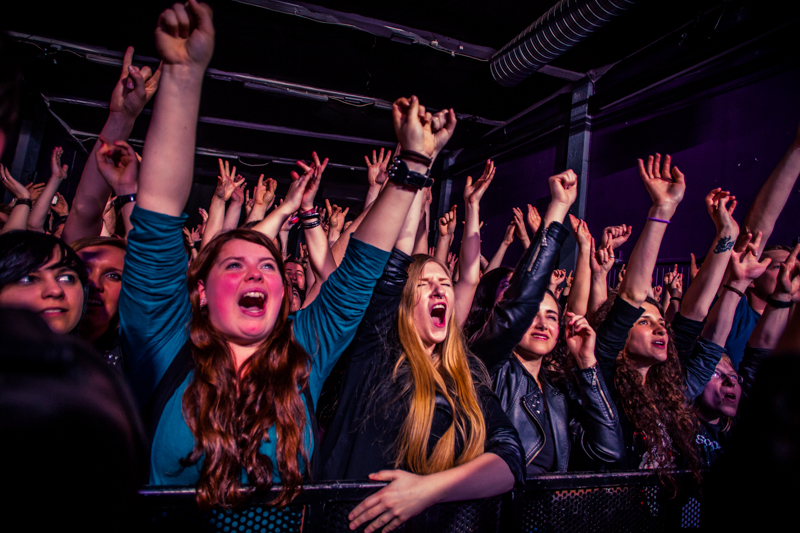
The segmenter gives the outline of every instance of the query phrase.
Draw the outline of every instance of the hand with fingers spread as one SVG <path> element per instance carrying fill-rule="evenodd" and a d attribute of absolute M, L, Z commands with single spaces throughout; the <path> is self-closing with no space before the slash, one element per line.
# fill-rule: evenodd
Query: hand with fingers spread
<path fill-rule="evenodd" d="M 63 180 L 67 177 L 68 165 L 65 164 L 61 165 L 61 158 L 63 154 L 63 147 L 55 147 L 51 155 L 50 165 L 51 169 L 51 179 Z"/>
<path fill-rule="evenodd" d="M 210 61 L 214 48 L 215 31 L 212 22 L 212 10 L 207 4 L 199 3 L 195 0 L 190 0 L 184 4 L 177 3 L 163 12 L 159 18 L 155 34 L 156 46 L 161 57 L 165 68 L 187 68 L 195 72 L 204 72 Z"/>
<path fill-rule="evenodd" d="M 154 72 L 149 66 L 139 67 L 132 65 L 134 52 L 134 48 L 130 45 L 124 54 L 122 71 L 118 81 L 111 95 L 110 108 L 111 113 L 121 113 L 132 119 L 138 117 L 147 103 L 157 91 L 162 71 L 161 64 Z"/>
<path fill-rule="evenodd" d="M 526 250 L 530 245 L 530 241 L 529 237 L 525 228 L 525 224 L 524 219 L 522 212 L 519 208 L 512 208 L 513 214 L 513 223 L 515 227 L 515 233 L 517 237 L 522 243 Z"/>
<path fill-rule="evenodd" d="M 670 220 L 684 196 L 686 187 L 684 174 L 675 166 L 671 166 L 671 155 L 666 155 L 663 159 L 663 165 L 661 154 L 656 153 L 655 156 L 648 156 L 646 164 L 642 159 L 638 159 L 639 173 L 653 202 L 653 206 L 649 216 L 655 219 L 664 220 Z"/>
<path fill-rule="evenodd" d="M 601 243 L 601 247 L 605 247 L 611 245 L 613 249 L 617 249 L 628 240 L 631 235 L 632 230 L 632 226 L 623 224 L 618 226 L 611 226 L 604 229 Z"/>
<path fill-rule="evenodd" d="M 373 533 L 377 531 L 389 532 L 437 502 L 436 487 L 427 481 L 427 476 L 421 476 L 402 470 L 389 470 L 369 475 L 370 480 L 377 481 L 389 481 L 389 484 L 360 503 L 348 516 L 350 522 L 350 529 L 354 530 L 364 524 L 368 524 L 364 530 L 365 533 Z"/>
<path fill-rule="evenodd" d="M 528 209 L 527 214 L 526 221 L 531 232 L 531 234 L 536 235 L 541 225 L 542 219 L 538 211 L 535 207 L 528 203 L 527 207 Z"/>
<path fill-rule="evenodd" d="M 301 199 L 299 207 L 302 213 L 314 209 L 314 200 L 320 185 L 321 177 L 327 166 L 329 159 L 320 160 L 316 152 L 312 152 L 312 163 L 309 165 L 302 161 L 297 161 L 297 165 L 304 171 L 303 176 L 308 178 L 304 185 Z M 295 184 L 302 178 L 295 170 L 291 174 Z"/>
<path fill-rule="evenodd" d="M 230 163 L 226 160 L 218 159 L 219 168 L 218 183 L 214 193 L 216 197 L 223 201 L 227 202 L 231 197 L 236 189 L 240 187 L 245 181 L 243 177 L 236 175 L 236 169 L 235 165 L 231 170 Z"/>
<path fill-rule="evenodd" d="M 743 287 L 742 291 L 747 288 L 751 282 L 762 275 L 772 262 L 772 258 L 766 258 L 759 262 L 756 253 L 759 248 L 762 237 L 761 232 L 758 232 L 754 239 L 752 234 L 748 233 L 740 243 L 742 246 L 733 249 L 730 262 L 731 268 L 731 286 L 735 283 L 739 284 Z"/>
<path fill-rule="evenodd" d="M 570 352 L 573 356 L 581 369 L 593 367 L 596 363 L 595 351 L 596 341 L 596 334 L 589 324 L 588 320 L 584 317 L 568 312 L 565 314 L 566 320 L 565 337 L 567 346 Z"/>
<path fill-rule="evenodd" d="M 364 157 L 367 167 L 367 176 L 369 187 L 378 187 L 384 183 L 388 176 L 387 171 L 388 166 L 392 158 L 392 151 L 382 148 L 381 146 L 379 154 L 374 150 L 372 152 L 372 160 L 370 161 L 369 157 L 365 155 Z"/>
<path fill-rule="evenodd" d="M 22 185 L 12 177 L 7 167 L 0 165 L 0 178 L 2 181 L 4 187 L 17 199 L 32 199 L 31 190 L 27 187 Z"/>
<path fill-rule="evenodd" d="M 464 190 L 463 196 L 466 203 L 472 205 L 477 205 L 480 201 L 494 177 L 496 168 L 492 159 L 487 159 L 483 172 L 480 178 L 473 183 L 471 175 L 467 177 L 467 181 Z"/>

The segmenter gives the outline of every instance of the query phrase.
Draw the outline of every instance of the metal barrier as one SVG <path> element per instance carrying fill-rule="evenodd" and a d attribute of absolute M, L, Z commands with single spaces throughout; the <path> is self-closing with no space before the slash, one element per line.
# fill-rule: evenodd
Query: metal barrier
<path fill-rule="evenodd" d="M 517 531 L 554 533 L 563 532 L 649 532 L 699 529 L 701 508 L 690 472 L 675 472 L 679 490 L 676 497 L 661 485 L 657 476 L 649 472 L 551 475 L 528 479 L 525 489 L 492 498 L 436 505 L 401 526 L 397 531 L 448 533 Z M 347 515 L 359 502 L 386 484 L 370 483 L 309 483 L 291 505 L 283 509 L 275 509 L 266 504 L 278 490 L 255 495 L 247 506 L 234 510 L 217 510 L 201 514 L 196 507 L 194 491 L 183 487 L 150 488 L 140 491 L 137 529 L 144 531 L 202 531 L 223 533 L 350 532 Z"/>

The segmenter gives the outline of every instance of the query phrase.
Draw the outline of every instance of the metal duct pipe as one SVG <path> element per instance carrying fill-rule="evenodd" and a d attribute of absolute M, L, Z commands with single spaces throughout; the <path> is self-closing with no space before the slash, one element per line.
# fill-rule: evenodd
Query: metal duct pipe
<path fill-rule="evenodd" d="M 637 0 L 561 0 L 550 9 L 530 26 L 495 54 L 490 63 L 491 72 L 495 80 L 503 86 L 512 87 L 571 48 L 578 43 L 633 6 Z"/>

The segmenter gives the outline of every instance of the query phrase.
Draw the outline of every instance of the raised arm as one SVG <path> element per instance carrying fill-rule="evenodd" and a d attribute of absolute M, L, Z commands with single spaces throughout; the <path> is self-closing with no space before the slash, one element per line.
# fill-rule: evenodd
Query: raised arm
<path fill-rule="evenodd" d="M 274 202 L 277 183 L 274 179 L 270 178 L 264 180 L 264 175 L 261 173 L 253 193 L 253 206 L 251 210 L 247 215 L 246 222 L 256 222 L 260 221 L 265 217 L 268 210 Z"/>
<path fill-rule="evenodd" d="M 418 223 L 415 243 L 412 255 L 421 254 L 427 254 L 428 240 L 430 221 L 430 211 L 432 199 L 432 195 L 429 188 L 423 192 L 423 197 L 419 223 Z"/>
<path fill-rule="evenodd" d="M 596 249 L 595 239 L 591 238 L 590 255 L 591 285 L 587 310 L 587 318 L 592 322 L 597 311 L 608 298 L 608 275 L 613 267 L 615 260 L 613 248 L 610 244 L 604 248 Z"/>
<path fill-rule="evenodd" d="M 367 167 L 367 177 L 369 186 L 364 205 L 365 209 L 377 199 L 383 184 L 387 178 L 387 169 L 392 159 L 392 150 L 385 151 L 382 146 L 378 155 L 374 149 L 372 152 L 372 161 L 368 156 L 364 156 Z"/>
<path fill-rule="evenodd" d="M 156 45 L 163 62 L 163 70 L 144 147 L 137 203 L 143 209 L 172 216 L 181 216 L 192 186 L 196 129 L 203 76 L 213 53 L 214 45 L 214 33 L 211 8 L 194 0 L 188 0 L 186 5 L 176 4 L 161 14 L 155 33 Z"/>
<path fill-rule="evenodd" d="M 800 243 L 794 248 L 784 263 L 781 264 L 775 289 L 771 296 L 767 301 L 767 305 L 749 339 L 748 344 L 753 348 L 774 350 L 788 322 L 792 303 L 800 294 L 800 264 L 797 260 L 798 252 L 800 252 Z"/>
<path fill-rule="evenodd" d="M 116 141 L 113 145 L 103 144 L 96 153 L 96 165 L 99 172 L 117 197 L 116 203 L 126 202 L 122 205 L 121 211 L 127 235 L 133 227 L 130 218 L 135 203 L 135 199 L 138 189 L 139 159 L 132 147 L 124 141 Z"/>
<path fill-rule="evenodd" d="M 448 252 L 450 251 L 454 239 L 454 235 L 457 223 L 457 206 L 453 205 L 450 210 L 440 217 L 438 222 L 439 234 L 436 244 L 434 255 L 435 258 L 446 264 Z"/>
<path fill-rule="evenodd" d="M 62 236 L 66 242 L 72 242 L 84 237 L 100 236 L 105 206 L 111 192 L 95 163 L 96 153 L 104 143 L 112 144 L 116 141 L 126 141 L 131 132 L 136 119 L 158 88 L 162 71 L 161 65 L 154 73 L 148 66 L 139 68 L 132 65 L 134 51 L 133 47 L 128 47 L 123 58 L 123 69 L 112 93 L 109 106 L 109 116 L 85 164 Z"/>
<path fill-rule="evenodd" d="M 466 209 L 466 219 L 461 244 L 461 249 L 458 260 L 459 278 L 454 288 L 455 298 L 455 309 L 459 328 L 463 328 L 470 310 L 475 292 L 480 279 L 480 201 L 494 178 L 495 168 L 493 161 L 487 160 L 483 173 L 480 178 L 473 183 L 472 177 L 468 175 L 464 193 L 464 197 Z"/>
<path fill-rule="evenodd" d="M 699 321 L 704 320 L 715 298 L 730 260 L 733 247 L 739 235 L 739 228 L 732 216 L 736 205 L 736 199 L 727 192 L 718 188 L 711 191 L 705 198 L 708 211 L 717 229 L 716 234 L 705 260 L 683 298 L 681 313 L 687 319 Z"/>
<path fill-rule="evenodd" d="M 25 230 L 27 227 L 27 222 L 31 209 L 32 200 L 30 190 L 13 178 L 7 168 L 0 164 L 0 178 L 4 186 L 15 198 L 15 203 L 10 214 L 8 219 L 2 229 L 0 229 L 0 234 L 15 230 Z"/>
<path fill-rule="evenodd" d="M 513 220 L 512 220 L 506 229 L 504 237 L 500 245 L 487 266 L 484 273 L 488 273 L 490 271 L 500 267 L 508 248 L 513 241 L 516 226 Z"/>
<path fill-rule="evenodd" d="M 531 243 L 530 239 L 525 228 L 525 224 L 523 215 L 521 210 L 515 207 L 511 210 L 513 210 L 513 221 L 515 225 L 515 233 L 522 243 L 525 249 L 529 248 Z"/>
<path fill-rule="evenodd" d="M 800 171 L 800 127 L 796 137 L 784 156 L 760 189 L 745 219 L 743 234 L 748 232 L 754 235 L 761 231 L 762 237 L 761 247 L 757 250 L 759 257 L 763 250 L 774 228 L 775 223 L 785 205 L 793 189 Z"/>
<path fill-rule="evenodd" d="M 34 231 L 43 232 L 46 217 L 50 209 L 52 200 L 62 182 L 67 176 L 68 165 L 61 165 L 61 156 L 63 153 L 63 148 L 57 147 L 52 151 L 50 164 L 51 168 L 51 175 L 43 191 L 38 200 L 31 210 L 27 223 L 27 229 Z"/>
<path fill-rule="evenodd" d="M 236 175 L 236 167 L 231 168 L 229 162 L 218 159 L 219 170 L 218 181 L 208 209 L 208 217 L 206 221 L 201 244 L 201 249 L 217 235 L 221 232 L 225 230 L 226 214 L 226 202 L 232 197 L 234 193 L 244 182 L 244 178 Z"/>
<path fill-rule="evenodd" d="M 677 272 L 677 264 L 675 264 L 673 270 L 665 274 L 664 281 L 664 293 L 662 301 L 662 309 L 667 323 L 671 323 L 674 317 L 681 310 L 683 292 L 682 277 L 684 274 Z"/>
<path fill-rule="evenodd" d="M 638 308 L 645 300 L 651 288 L 652 275 L 666 228 L 675 212 L 685 193 L 685 183 L 684 176 L 677 167 L 671 167 L 671 156 L 665 155 L 662 166 L 660 153 L 655 156 L 649 156 L 646 164 L 639 158 L 639 173 L 653 201 L 645 225 L 628 262 L 626 274 L 619 288 L 619 296 L 631 305 Z"/>
<path fill-rule="evenodd" d="M 235 229 L 239 226 L 239 222 L 244 201 L 244 189 L 245 185 L 244 180 L 241 176 L 237 177 L 242 181 L 234 190 L 231 196 L 227 210 L 226 208 L 222 231 L 227 231 Z"/>
<path fill-rule="evenodd" d="M 590 259 L 592 238 L 586 222 L 569 214 L 570 221 L 578 246 L 578 255 L 572 285 L 569 290 L 568 305 L 569 310 L 576 315 L 583 316 L 587 315 L 591 285 L 591 276 Z"/>

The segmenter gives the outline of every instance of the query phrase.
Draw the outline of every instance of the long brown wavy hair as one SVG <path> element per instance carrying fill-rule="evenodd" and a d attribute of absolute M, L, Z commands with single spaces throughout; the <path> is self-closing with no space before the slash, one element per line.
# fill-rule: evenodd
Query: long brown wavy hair
<path fill-rule="evenodd" d="M 273 465 L 269 457 L 260 452 L 262 441 L 269 441 L 268 428 L 275 426 L 277 434 L 276 450 L 277 466 L 283 488 L 272 504 L 282 506 L 288 504 L 302 489 L 301 458 L 308 470 L 308 455 L 304 446 L 306 411 L 299 391 L 308 384 L 310 357 L 294 339 L 291 323 L 288 319 L 290 290 L 284 281 L 284 295 L 280 311 L 273 329 L 237 372 L 227 340 L 210 322 L 207 308 L 199 305 L 198 282 L 206 279 L 217 257 L 226 243 L 238 239 L 264 246 L 274 257 L 284 280 L 284 267 L 280 252 L 269 238 L 253 230 L 237 229 L 217 236 L 203 249 L 192 263 L 188 273 L 188 284 L 193 314 L 190 330 L 191 349 L 195 367 L 193 377 L 183 396 L 182 405 L 183 415 L 195 439 L 194 449 L 182 462 L 183 467 L 202 461 L 199 481 L 196 487 L 198 504 L 203 510 L 213 506 L 232 507 L 245 501 L 250 493 L 242 484 L 242 472 L 246 472 L 248 481 L 259 490 L 272 487 Z"/>
<path fill-rule="evenodd" d="M 449 275 L 449 269 L 439 261 L 427 255 L 416 255 L 409 269 L 409 278 L 404 288 L 398 314 L 398 333 L 403 352 L 394 366 L 393 379 L 399 383 L 404 395 L 410 395 L 409 408 L 396 443 L 395 467 L 402 466 L 417 474 L 423 475 L 441 471 L 466 463 L 483 453 L 486 434 L 485 423 L 467 356 L 465 340 L 453 313 L 448 321 L 448 332 L 444 342 L 436 346 L 432 358 L 425 351 L 413 319 L 413 309 L 418 299 L 417 284 L 425 264 L 435 262 Z M 428 455 L 428 447 L 435 409 L 435 397 L 437 392 L 445 398 L 453 414 L 453 422 Z M 463 443 L 459 456 L 455 454 L 456 442 Z M 411 379 L 401 379 L 409 373 Z"/>
<path fill-rule="evenodd" d="M 627 352 L 627 345 L 617 357 L 614 381 L 620 402 L 625 413 L 637 432 L 641 433 L 655 461 L 668 463 L 679 451 L 699 481 L 701 463 L 699 454 L 694 442 L 697 424 L 692 406 L 688 404 L 684 389 L 684 379 L 671 329 L 667 326 L 668 337 L 667 360 L 653 365 L 648 370 L 646 379 L 643 384 L 640 372 L 636 369 Z M 610 295 L 609 299 L 596 313 L 595 324 L 603 323 L 617 295 Z M 674 480 L 669 473 L 661 471 L 662 483 L 675 490 Z M 648 297 L 646 301 L 662 312 L 657 301 Z"/>

